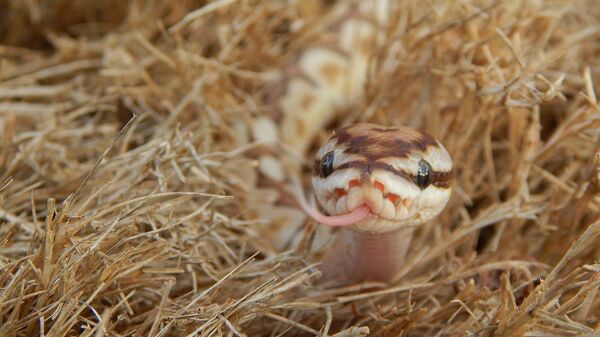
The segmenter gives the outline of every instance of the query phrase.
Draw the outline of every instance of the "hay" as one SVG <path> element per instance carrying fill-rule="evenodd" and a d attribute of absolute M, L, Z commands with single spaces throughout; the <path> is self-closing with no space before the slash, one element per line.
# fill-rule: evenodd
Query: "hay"
<path fill-rule="evenodd" d="M 448 207 L 436 221 L 418 230 L 407 264 L 395 285 L 365 284 L 333 288 L 321 285 L 309 254 L 293 245 L 280 249 L 262 233 L 275 224 L 258 216 L 251 204 L 275 205 L 269 189 L 261 188 L 251 131 L 254 121 L 268 109 L 263 95 L 286 60 L 310 41 L 311 29 L 330 2 L 218 1 L 202 6 L 192 1 L 1 1 L 0 7 L 0 95 L 0 336 L 130 335 L 139 336 L 235 335 L 408 336 L 597 336 L 600 332 L 600 286 L 599 244 L 600 114 L 596 95 L 600 64 L 600 10 L 594 1 L 406 1 L 399 5 L 396 27 L 368 87 L 369 105 L 338 123 L 367 120 L 383 124 L 407 124 L 420 127 L 442 140 L 455 160 L 456 190 Z"/>

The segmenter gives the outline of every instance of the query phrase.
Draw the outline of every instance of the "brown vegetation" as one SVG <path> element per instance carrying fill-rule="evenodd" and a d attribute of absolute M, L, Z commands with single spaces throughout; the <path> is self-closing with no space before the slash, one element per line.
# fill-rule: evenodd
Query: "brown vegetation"
<path fill-rule="evenodd" d="M 251 146 L 254 121 L 268 109 L 265 92 L 286 60 L 307 42 L 330 1 L 150 1 L 100 1 L 0 0 L 0 336 L 134 335 L 138 336 L 283 335 L 388 336 L 596 336 L 600 333 L 599 260 L 600 112 L 596 95 L 600 81 L 600 8 L 595 1 L 401 1 L 387 51 L 379 56 L 368 89 L 369 105 L 348 113 L 342 122 L 369 121 L 385 125 L 406 124 L 424 129 L 442 141 L 454 158 L 456 181 L 450 204 L 437 220 L 419 229 L 397 285 L 367 284 L 333 289 L 319 284 L 317 271 L 293 245 L 283 252 L 260 234 L 274 224 L 261 218 L 250 204 L 274 204 L 268 189 L 258 187 L 257 162 L 243 150 Z"/>

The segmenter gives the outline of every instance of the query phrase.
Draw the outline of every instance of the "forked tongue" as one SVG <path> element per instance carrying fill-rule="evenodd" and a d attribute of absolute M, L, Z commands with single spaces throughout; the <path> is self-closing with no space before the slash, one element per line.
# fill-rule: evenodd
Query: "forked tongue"
<path fill-rule="evenodd" d="M 347 214 L 335 216 L 328 216 L 323 214 L 314 206 L 310 206 L 307 201 L 297 180 L 291 184 L 295 185 L 293 188 L 293 193 L 301 207 L 308 215 L 316 221 L 322 224 L 334 227 L 346 226 L 354 224 L 366 218 L 371 213 L 370 209 L 367 205 L 363 205 L 357 208 L 353 211 Z"/>

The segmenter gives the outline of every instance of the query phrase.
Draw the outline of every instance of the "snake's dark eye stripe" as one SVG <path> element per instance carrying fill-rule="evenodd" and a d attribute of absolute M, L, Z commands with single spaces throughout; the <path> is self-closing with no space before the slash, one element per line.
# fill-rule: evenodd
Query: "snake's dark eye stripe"
<path fill-rule="evenodd" d="M 330 175 L 333 171 L 334 153 L 335 152 L 331 151 L 327 153 L 321 158 L 321 159 L 319 167 L 319 173 L 320 177 L 325 178 Z"/>
<path fill-rule="evenodd" d="M 417 175 L 415 179 L 416 184 L 421 188 L 419 189 L 424 189 L 428 187 L 430 185 L 431 181 L 431 174 L 432 170 L 431 166 L 427 161 L 423 159 L 419 161 L 419 166 Z"/>

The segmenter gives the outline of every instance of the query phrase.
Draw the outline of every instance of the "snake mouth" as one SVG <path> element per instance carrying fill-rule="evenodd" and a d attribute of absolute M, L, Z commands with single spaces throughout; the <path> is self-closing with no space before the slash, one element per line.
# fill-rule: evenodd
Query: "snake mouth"
<path fill-rule="evenodd" d="M 400 216 L 408 215 L 412 204 L 412 200 L 393 193 L 389 193 L 384 184 L 376 180 L 371 183 L 362 183 L 357 179 L 353 179 L 348 181 L 346 188 L 337 188 L 330 192 L 327 197 L 327 210 L 337 215 L 350 213 L 364 205 L 369 208 L 371 215 L 389 220 L 393 220 Z"/>

